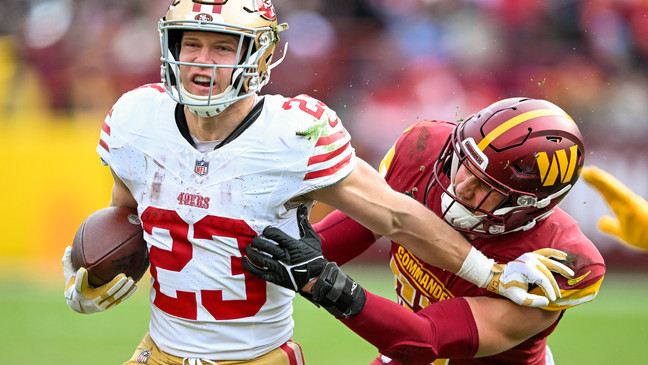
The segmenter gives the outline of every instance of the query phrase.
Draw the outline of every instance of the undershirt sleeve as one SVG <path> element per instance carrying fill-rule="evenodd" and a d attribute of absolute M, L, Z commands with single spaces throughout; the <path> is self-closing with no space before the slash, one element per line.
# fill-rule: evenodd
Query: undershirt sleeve
<path fill-rule="evenodd" d="M 318 223 L 313 226 L 315 230 L 318 234 L 322 242 L 323 255 L 331 262 L 335 262 L 340 266 L 361 254 L 375 242 L 375 238 L 372 232 L 349 217 L 340 211 L 335 210 Z"/>

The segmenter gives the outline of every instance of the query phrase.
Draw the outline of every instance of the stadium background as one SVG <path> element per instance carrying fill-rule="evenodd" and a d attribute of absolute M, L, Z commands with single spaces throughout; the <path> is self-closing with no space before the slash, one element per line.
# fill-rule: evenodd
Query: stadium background
<path fill-rule="evenodd" d="M 500 0 L 354 0 L 275 0 L 280 19 L 292 27 L 281 38 L 289 43 L 288 58 L 273 71 L 272 83 L 264 88 L 264 93 L 311 94 L 336 110 L 350 131 L 358 154 L 375 166 L 402 130 L 422 118 L 457 120 L 500 98 L 523 95 L 548 99 L 563 107 L 578 122 L 587 144 L 586 164 L 595 164 L 611 172 L 641 196 L 648 197 L 648 66 L 648 2 L 640 0 L 535 1 Z M 104 115 L 120 94 L 143 83 L 159 81 L 159 45 L 155 24 L 168 5 L 166 0 L 3 0 L 0 15 L 0 172 L 0 325 L 5 329 L 0 337 L 0 363 L 115 364 L 127 358 L 145 330 L 148 314 L 146 299 L 147 280 L 142 281 L 135 299 L 113 311 L 93 316 L 79 316 L 64 307 L 60 256 L 82 220 L 92 212 L 109 204 L 111 177 L 94 152 Z M 609 274 L 596 301 L 570 311 L 549 341 L 560 363 L 645 363 L 642 346 L 648 339 L 648 255 L 628 248 L 596 230 L 596 220 L 609 211 L 597 193 L 580 181 L 562 206 L 578 220 L 584 232 L 597 244 L 608 264 Z M 367 363 L 375 351 L 324 314 L 296 300 L 296 339 L 305 346 L 308 364 Z M 390 298 L 392 281 L 385 269 L 386 242 L 382 242 L 363 256 L 359 265 L 348 268 L 359 281 Z"/>

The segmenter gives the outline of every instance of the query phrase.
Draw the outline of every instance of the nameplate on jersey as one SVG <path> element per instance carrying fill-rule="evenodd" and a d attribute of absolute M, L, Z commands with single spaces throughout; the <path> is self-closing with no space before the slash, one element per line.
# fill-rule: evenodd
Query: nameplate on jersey
<path fill-rule="evenodd" d="M 196 160 L 195 165 L 195 170 L 194 168 L 195 173 L 201 176 L 203 176 L 207 174 L 208 173 L 209 163 L 203 159 L 199 159 L 201 160 Z"/>

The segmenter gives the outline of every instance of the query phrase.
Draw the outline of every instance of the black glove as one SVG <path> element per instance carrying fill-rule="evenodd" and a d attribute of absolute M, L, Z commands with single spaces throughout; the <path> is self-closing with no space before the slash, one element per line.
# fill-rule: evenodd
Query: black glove
<path fill-rule="evenodd" d="M 334 316 L 347 318 L 356 315 L 361 312 L 364 307 L 366 300 L 364 289 L 344 273 L 335 263 L 327 261 L 322 255 L 321 242 L 308 220 L 308 210 L 305 205 L 300 205 L 297 211 L 297 217 L 301 239 L 298 240 L 273 227 L 265 228 L 262 236 L 258 236 L 253 239 L 246 249 L 247 256 L 243 258 L 243 267 L 258 278 L 298 292 L 307 299 L 318 306 L 322 306 Z M 310 294 L 300 291 L 313 278 L 318 278 L 314 284 Z M 268 240 L 274 240 L 276 244 Z"/>
<path fill-rule="evenodd" d="M 322 255 L 321 242 L 319 238 L 309 222 L 309 215 L 308 208 L 304 205 L 299 205 L 297 212 L 297 218 L 301 239 L 297 240 L 275 227 L 268 227 L 264 229 L 262 236 L 258 236 L 253 239 L 246 249 L 247 256 L 243 258 L 243 267 L 258 278 L 298 292 L 306 284 L 311 280 L 318 277 L 328 262 Z M 274 240 L 277 244 L 270 242 Z"/>

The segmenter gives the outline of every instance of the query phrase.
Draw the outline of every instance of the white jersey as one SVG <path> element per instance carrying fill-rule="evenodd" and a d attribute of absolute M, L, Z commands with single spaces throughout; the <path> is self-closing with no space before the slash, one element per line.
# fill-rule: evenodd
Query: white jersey
<path fill-rule="evenodd" d="M 286 209 L 289 200 L 304 194 L 339 182 L 351 172 L 355 164 L 355 154 L 348 134 L 334 112 L 319 101 L 304 95 L 292 98 L 275 95 L 265 97 L 263 108 L 257 120 L 237 138 L 214 151 L 200 153 L 180 134 L 174 115 L 176 104 L 158 84 L 151 84 L 124 94 L 106 117 L 97 151 L 105 164 L 109 165 L 126 185 L 138 203 L 138 210 L 148 244 L 152 278 L 150 335 L 161 349 L 176 356 L 226 360 L 255 358 L 279 346 L 291 338 L 293 329 L 292 306 L 294 292 L 258 279 L 243 269 L 241 258 L 250 240 L 269 225 L 277 226 L 297 238 L 299 233 L 294 209 Z"/>

